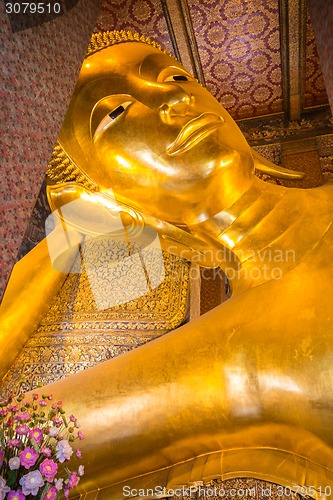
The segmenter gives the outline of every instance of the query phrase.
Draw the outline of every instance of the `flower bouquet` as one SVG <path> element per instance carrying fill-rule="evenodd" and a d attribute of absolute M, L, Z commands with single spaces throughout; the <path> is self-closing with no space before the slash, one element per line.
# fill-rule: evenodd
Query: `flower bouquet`
<path fill-rule="evenodd" d="M 76 486 L 84 472 L 84 468 L 81 464 L 76 471 L 70 471 L 68 463 L 74 452 L 71 445 L 74 441 L 83 439 L 83 434 L 78 430 L 79 426 L 76 418 L 72 415 L 67 419 L 61 402 L 53 403 L 52 396 L 33 394 L 31 400 L 25 401 L 25 396 L 16 396 L 10 395 L 4 402 L 0 403 L 0 500 L 22 500 L 35 498 L 53 500 L 63 497 L 68 498 L 70 490 Z M 83 458 L 78 448 L 75 454 L 78 459 Z"/>

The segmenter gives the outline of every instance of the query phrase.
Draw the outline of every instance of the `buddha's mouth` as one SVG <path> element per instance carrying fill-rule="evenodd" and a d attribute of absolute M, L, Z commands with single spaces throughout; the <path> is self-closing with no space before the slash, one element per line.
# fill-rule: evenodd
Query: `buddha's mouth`
<path fill-rule="evenodd" d="M 167 155 L 173 156 L 181 154 L 187 151 L 198 143 L 219 126 L 223 125 L 224 121 L 222 117 L 216 114 L 210 113 L 204 113 L 199 116 L 189 121 L 181 130 L 176 138 L 167 149 Z"/>

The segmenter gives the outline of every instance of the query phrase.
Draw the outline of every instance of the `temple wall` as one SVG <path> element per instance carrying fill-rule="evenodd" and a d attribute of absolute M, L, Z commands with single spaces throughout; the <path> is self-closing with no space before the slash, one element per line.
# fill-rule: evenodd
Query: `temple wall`
<path fill-rule="evenodd" d="M 333 64 L 333 4 L 331 1 L 323 0 L 308 0 L 308 5 L 315 35 L 320 62 L 322 71 L 331 108 L 333 112 L 333 76 L 332 72 Z"/>
<path fill-rule="evenodd" d="M 4 290 L 12 267 L 16 260 L 18 251 L 42 184 L 46 167 L 66 111 L 100 6 L 101 0 L 81 0 L 70 10 L 72 2 L 65 2 L 69 7 L 67 13 L 48 22 L 18 31 L 10 24 L 10 20 L 5 11 L 5 3 L 1 1 L 0 10 L 1 25 L 0 34 L 1 40 L 0 44 L 3 52 L 1 106 L 2 111 L 1 130 L 1 191 L 3 198 L 0 208 L 1 231 L 0 236 L 2 255 L 0 274 L 0 298 Z"/>

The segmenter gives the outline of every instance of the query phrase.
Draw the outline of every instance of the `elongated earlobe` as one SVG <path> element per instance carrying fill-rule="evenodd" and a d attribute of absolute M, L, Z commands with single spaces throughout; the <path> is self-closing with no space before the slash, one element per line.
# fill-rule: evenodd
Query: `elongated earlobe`
<path fill-rule="evenodd" d="M 65 205 L 69 203 L 82 197 L 82 195 L 90 196 L 91 195 L 90 191 L 80 184 L 73 182 L 66 182 L 68 183 L 63 183 L 51 185 L 48 185 L 46 189 L 47 198 L 51 209 L 53 212 L 60 209 Z"/>
<path fill-rule="evenodd" d="M 302 172 L 287 169 L 278 166 L 268 160 L 261 155 L 252 148 L 251 148 L 253 159 L 254 159 L 254 163 L 256 170 L 280 179 L 291 180 L 295 180 L 303 178 L 305 174 Z"/>

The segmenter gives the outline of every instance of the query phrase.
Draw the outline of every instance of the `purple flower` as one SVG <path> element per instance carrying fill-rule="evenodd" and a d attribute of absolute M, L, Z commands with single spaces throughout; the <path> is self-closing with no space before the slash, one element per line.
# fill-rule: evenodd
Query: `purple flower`
<path fill-rule="evenodd" d="M 51 437 L 55 437 L 58 433 L 58 429 L 55 427 L 50 427 L 49 430 L 49 434 Z"/>
<path fill-rule="evenodd" d="M 64 482 L 63 478 L 57 478 L 55 482 L 55 486 L 56 490 L 60 491 L 63 487 L 63 480 Z"/>
<path fill-rule="evenodd" d="M 21 465 L 28 469 L 32 466 L 34 466 L 39 456 L 37 452 L 33 449 L 27 446 L 24 450 L 19 453 L 19 456 L 21 461 Z"/>
<path fill-rule="evenodd" d="M 3 459 L 5 454 L 3 450 L 0 449 L 0 470 L 1 468 L 3 463 Z"/>
<path fill-rule="evenodd" d="M 40 463 L 39 469 L 42 474 L 49 483 L 53 482 L 55 476 L 58 470 L 58 465 L 52 460 L 45 458 L 41 464 Z"/>
<path fill-rule="evenodd" d="M 57 450 L 56 456 L 57 460 L 62 463 L 66 460 L 69 460 L 73 452 L 73 451 L 67 440 L 62 440 L 57 443 L 56 448 L 56 452 Z"/>
<path fill-rule="evenodd" d="M 23 424 L 20 424 L 16 429 L 16 433 L 20 435 L 27 435 L 29 433 L 29 429 L 27 425 Z"/>
<path fill-rule="evenodd" d="M 69 480 L 68 484 L 68 488 L 71 489 L 77 486 L 80 480 L 80 479 L 77 473 L 75 472 L 73 472 L 70 477 Z"/>
<path fill-rule="evenodd" d="M 80 449 L 78 449 L 77 448 L 76 453 L 77 458 L 81 459 L 82 457 L 82 453 Z"/>
<path fill-rule="evenodd" d="M 73 415 L 69 415 L 71 416 L 69 418 L 71 422 L 77 422 L 77 418 Z"/>
<path fill-rule="evenodd" d="M 26 497 L 22 492 L 21 490 L 16 490 L 18 491 L 12 490 L 8 493 L 7 498 L 7 500 L 25 500 L 26 498 Z"/>
<path fill-rule="evenodd" d="M 16 438 L 13 438 L 9 440 L 7 444 L 7 447 L 10 449 L 14 447 L 18 447 L 22 444 L 21 443 L 20 439 Z"/>
<path fill-rule="evenodd" d="M 47 457 L 51 457 L 51 455 L 52 453 L 50 448 L 44 446 L 41 450 L 41 454 Z"/>
<path fill-rule="evenodd" d="M 44 499 L 51 500 L 56 500 L 57 490 L 53 485 L 48 491 L 44 497 Z"/>
<path fill-rule="evenodd" d="M 11 458 L 8 463 L 9 463 L 9 468 L 12 470 L 17 470 L 20 466 L 20 458 L 16 456 L 16 457 Z"/>
<path fill-rule="evenodd" d="M 8 410 L 6 409 L 4 409 L 0 411 L 0 416 L 6 416 L 8 414 Z"/>
<path fill-rule="evenodd" d="M 32 440 L 33 438 L 36 443 L 36 444 L 40 444 L 43 438 L 43 433 L 42 429 L 38 428 L 37 428 L 30 430 L 29 435 L 29 436 Z"/>
<path fill-rule="evenodd" d="M 25 411 L 26 412 L 22 412 L 14 416 L 14 419 L 18 421 L 27 421 L 31 418 L 31 414 L 30 413 Z"/>
<path fill-rule="evenodd" d="M 84 434 L 80 431 L 78 431 L 78 436 L 79 440 L 83 440 L 84 438 Z"/>
<path fill-rule="evenodd" d="M 10 489 L 6 484 L 5 480 L 0 476 L 0 500 L 4 500 L 6 493 L 10 491 Z"/>
<path fill-rule="evenodd" d="M 30 472 L 24 476 L 19 480 L 20 485 L 22 486 L 23 494 L 26 495 L 31 495 L 29 494 L 36 496 L 38 492 L 39 488 L 44 486 L 44 482 L 41 475 L 40 471 L 36 470 L 31 472 Z"/>

